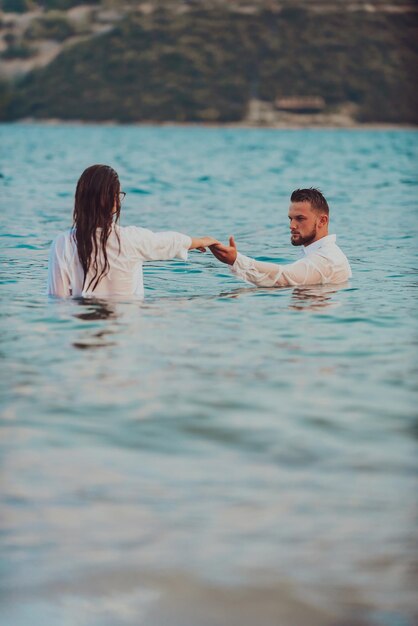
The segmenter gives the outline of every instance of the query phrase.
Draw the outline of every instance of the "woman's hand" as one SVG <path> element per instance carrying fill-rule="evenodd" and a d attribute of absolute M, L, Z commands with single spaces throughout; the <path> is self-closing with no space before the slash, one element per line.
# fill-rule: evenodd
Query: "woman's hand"
<path fill-rule="evenodd" d="M 193 249 L 197 249 L 202 252 L 205 252 L 207 247 L 214 245 L 219 244 L 220 242 L 212 237 L 208 236 L 197 238 L 192 238 L 192 241 L 189 250 Z"/>

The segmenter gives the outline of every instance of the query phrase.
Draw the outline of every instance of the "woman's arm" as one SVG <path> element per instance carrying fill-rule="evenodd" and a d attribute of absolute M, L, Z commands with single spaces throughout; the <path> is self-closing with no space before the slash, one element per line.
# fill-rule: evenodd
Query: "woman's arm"
<path fill-rule="evenodd" d="M 143 261 L 164 260 L 179 258 L 186 261 L 188 251 L 192 249 L 199 249 L 203 251 L 210 245 L 216 245 L 218 242 L 211 237 L 193 237 L 180 233 L 171 231 L 159 232 L 153 232 L 147 229 L 132 226 L 124 228 L 124 232 L 133 246 L 136 252 Z"/>
<path fill-rule="evenodd" d="M 201 252 L 205 252 L 206 248 L 212 245 L 220 244 L 219 243 L 219 241 L 218 241 L 212 237 L 208 236 L 204 236 L 206 237 L 195 238 L 191 237 L 191 246 L 190 244 L 189 250 L 193 249 L 197 249 L 201 251 Z"/>
<path fill-rule="evenodd" d="M 59 236 L 52 244 L 50 250 L 48 268 L 48 273 L 47 294 L 49 295 L 61 297 L 67 297 L 71 295 L 70 281 L 68 273 L 63 257 L 63 237 Z"/>

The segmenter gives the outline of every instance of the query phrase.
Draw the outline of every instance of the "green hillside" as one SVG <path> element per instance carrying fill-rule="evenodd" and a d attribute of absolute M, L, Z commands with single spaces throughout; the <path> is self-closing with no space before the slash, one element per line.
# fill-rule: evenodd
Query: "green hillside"
<path fill-rule="evenodd" d="M 196 7 L 183 12 L 163 8 L 146 15 L 135 11 L 116 24 L 111 31 L 67 48 L 45 68 L 34 70 L 13 86 L 13 93 L 2 96 L 0 87 L 0 110 L 5 120 L 26 117 L 94 120 L 143 121 L 238 121 L 243 118 L 250 98 L 272 102 L 279 96 L 322 96 L 329 112 L 346 102 L 354 104 L 358 121 L 418 123 L 418 94 L 413 77 L 418 63 L 418 18 L 416 12 L 380 12 L 333 10 L 322 13 L 303 8 L 286 8 L 281 12 L 262 9 L 252 13 L 236 12 L 220 8 L 206 10 Z"/>

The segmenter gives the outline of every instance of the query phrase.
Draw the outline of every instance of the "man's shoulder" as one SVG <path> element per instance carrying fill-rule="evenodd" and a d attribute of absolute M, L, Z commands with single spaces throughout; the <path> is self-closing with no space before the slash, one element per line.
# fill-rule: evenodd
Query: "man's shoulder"
<path fill-rule="evenodd" d="M 323 245 L 313 252 L 313 255 L 329 260 L 332 263 L 348 263 L 348 259 L 337 243 L 335 235 L 332 239 L 325 241 Z"/>
<path fill-rule="evenodd" d="M 336 241 L 336 235 L 332 236 L 327 236 L 320 240 L 320 245 L 309 253 L 309 256 L 316 256 L 329 259 L 330 261 L 339 259 L 346 258 L 345 254 L 339 246 Z"/>
<path fill-rule="evenodd" d="M 336 235 L 329 235 L 324 237 L 320 240 L 320 244 L 315 252 L 322 252 L 320 251 L 332 253 L 338 252 L 343 253 L 341 249 L 337 243 L 337 239 Z"/>

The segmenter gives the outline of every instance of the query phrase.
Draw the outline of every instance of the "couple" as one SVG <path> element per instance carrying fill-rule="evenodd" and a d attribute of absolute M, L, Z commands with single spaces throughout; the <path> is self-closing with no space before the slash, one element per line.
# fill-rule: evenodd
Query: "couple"
<path fill-rule="evenodd" d="M 336 243 L 336 235 L 328 235 L 329 211 L 328 204 L 320 191 L 313 189 L 300 189 L 292 193 L 289 211 L 291 242 L 294 246 L 303 246 L 303 257 L 294 263 L 283 265 L 256 261 L 239 253 L 232 236 L 227 247 L 211 237 L 194 238 L 177 232 L 155 232 L 134 226 L 122 227 L 118 225 L 121 208 L 121 202 L 126 194 L 121 190 L 118 175 L 110 166 L 94 165 L 84 171 L 77 184 L 72 229 L 59 235 L 52 244 L 49 258 L 48 279 L 48 294 L 60 297 L 74 296 L 121 297 L 144 297 L 142 266 L 144 261 L 165 260 L 176 258 L 187 260 L 188 250 L 197 249 L 203 252 L 208 247 L 217 259 L 231 266 L 232 272 L 241 279 L 262 287 L 292 286 L 345 283 L 351 276 L 351 269 L 347 259 Z"/>

